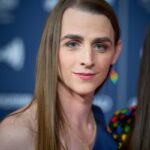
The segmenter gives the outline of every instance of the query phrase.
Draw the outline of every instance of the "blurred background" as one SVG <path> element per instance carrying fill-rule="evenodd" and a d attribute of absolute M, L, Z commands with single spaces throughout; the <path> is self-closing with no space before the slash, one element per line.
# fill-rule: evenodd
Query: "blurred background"
<path fill-rule="evenodd" d="M 4 118 L 8 114 L 13 111 L 29 103 L 32 99 L 33 94 L 34 90 L 35 78 L 35 74 L 36 58 L 40 42 L 41 36 L 47 17 L 51 11 L 51 10 L 57 2 L 57 0 L 0 0 L 0 119 Z M 118 109 L 136 105 L 136 97 L 138 76 L 140 61 L 142 54 L 142 48 L 144 39 L 148 24 L 150 24 L 150 0 L 106 0 L 111 4 L 115 10 L 118 17 L 121 28 L 121 36 L 123 43 L 123 47 L 121 55 L 111 74 L 109 79 L 101 91 L 98 92 L 95 98 L 93 103 L 97 105 L 102 108 L 104 112 L 106 117 L 107 122 L 114 112 Z"/>

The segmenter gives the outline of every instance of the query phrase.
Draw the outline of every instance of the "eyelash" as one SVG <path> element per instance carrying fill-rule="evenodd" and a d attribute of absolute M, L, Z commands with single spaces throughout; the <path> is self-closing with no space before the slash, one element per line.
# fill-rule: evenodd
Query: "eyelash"
<path fill-rule="evenodd" d="M 107 44 L 103 43 L 94 43 L 92 46 L 92 48 L 100 53 L 105 53 L 109 48 L 109 46 Z M 66 43 L 65 42 L 65 46 L 66 46 L 71 49 L 77 49 L 80 45 L 80 43 L 79 42 L 74 40 L 75 41 L 70 41 Z"/>
<path fill-rule="evenodd" d="M 97 43 L 93 45 L 93 48 L 97 49 L 95 50 L 101 53 L 105 53 L 108 49 L 110 47 L 106 44 L 101 43 Z"/>
<path fill-rule="evenodd" d="M 79 46 L 79 42 L 77 41 L 70 41 L 68 42 L 64 45 L 72 49 L 77 48 Z M 72 46 L 72 44 L 73 44 L 73 45 Z"/>

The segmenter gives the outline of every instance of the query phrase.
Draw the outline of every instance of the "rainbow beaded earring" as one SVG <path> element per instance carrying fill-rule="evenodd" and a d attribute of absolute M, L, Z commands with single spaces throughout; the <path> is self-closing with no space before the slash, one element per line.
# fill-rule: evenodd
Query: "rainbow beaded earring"
<path fill-rule="evenodd" d="M 117 72 L 113 67 L 110 74 L 110 79 L 111 81 L 114 85 L 117 84 L 118 80 L 119 80 L 119 76 Z"/>

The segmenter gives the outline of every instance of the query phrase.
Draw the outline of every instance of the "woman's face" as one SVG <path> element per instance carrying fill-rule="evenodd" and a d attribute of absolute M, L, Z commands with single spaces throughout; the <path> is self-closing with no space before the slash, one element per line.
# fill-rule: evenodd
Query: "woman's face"
<path fill-rule="evenodd" d="M 115 63 L 116 60 L 119 54 L 119 46 L 115 47 L 114 42 L 114 31 L 111 24 L 109 20 L 106 16 L 97 14 L 93 14 L 89 12 L 81 10 L 74 8 L 68 8 L 65 12 L 62 19 L 62 26 L 60 46 L 59 55 L 59 75 L 60 79 L 64 84 L 66 86 L 73 91 L 78 94 L 83 95 L 89 94 L 93 94 L 98 87 L 102 84 L 106 77 L 108 73 L 111 64 Z"/>

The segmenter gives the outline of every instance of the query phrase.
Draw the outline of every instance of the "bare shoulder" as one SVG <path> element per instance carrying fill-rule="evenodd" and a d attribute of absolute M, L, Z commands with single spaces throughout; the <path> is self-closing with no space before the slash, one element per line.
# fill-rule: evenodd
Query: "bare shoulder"
<path fill-rule="evenodd" d="M 20 110 L 19 114 L 18 112 L 11 115 L 2 121 L 0 125 L 0 149 L 3 150 L 34 150 L 34 140 L 35 130 L 31 127 L 35 126 L 33 124 L 35 117 L 35 111 L 33 106 L 30 106 L 29 108 L 24 111 Z"/>

